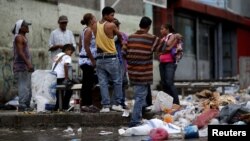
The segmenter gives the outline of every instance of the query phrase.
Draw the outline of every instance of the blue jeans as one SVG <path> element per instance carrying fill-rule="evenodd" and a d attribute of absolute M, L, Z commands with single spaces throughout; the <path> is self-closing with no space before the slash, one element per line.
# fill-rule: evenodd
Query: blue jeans
<path fill-rule="evenodd" d="M 176 104 L 180 104 L 178 96 L 178 93 L 176 88 L 174 84 L 174 80 L 176 68 L 177 68 L 177 64 L 173 63 L 160 63 L 159 67 L 160 71 L 161 82 L 163 89 L 164 92 L 172 96 L 173 98 L 173 103 Z"/>
<path fill-rule="evenodd" d="M 129 124 L 129 127 L 132 127 L 137 125 L 141 123 L 142 115 L 142 107 L 146 106 L 146 97 L 148 93 L 148 85 L 134 85 L 134 96 L 135 102 L 132 114 L 131 120 Z"/>
<path fill-rule="evenodd" d="M 18 89 L 19 103 L 19 107 L 22 108 L 28 108 L 30 107 L 31 95 L 31 73 L 27 71 L 23 71 L 19 72 L 15 72 L 14 75 L 14 76 L 16 80 Z"/>
<path fill-rule="evenodd" d="M 124 64 L 121 64 L 121 70 L 122 84 L 122 101 L 121 102 L 123 107 L 127 106 L 125 105 L 126 95 L 126 88 L 128 85 L 128 81 L 126 67 Z"/>
<path fill-rule="evenodd" d="M 121 71 L 119 61 L 117 57 L 115 58 L 109 58 L 97 59 L 96 64 L 96 70 L 100 87 L 101 96 L 102 98 L 101 103 L 103 106 L 104 107 L 110 107 L 109 84 L 109 80 L 111 80 L 114 88 L 115 100 L 115 104 L 117 105 L 121 105 L 122 95 L 122 84 Z"/>
<path fill-rule="evenodd" d="M 121 75 L 122 83 L 122 94 L 121 105 L 124 107 L 122 108 L 126 108 L 125 102 L 126 98 L 126 88 L 128 85 L 127 72 L 124 64 L 122 63 L 120 63 L 121 74 L 119 75 Z M 113 93 L 111 102 L 113 105 L 115 97 L 115 96 Z"/>

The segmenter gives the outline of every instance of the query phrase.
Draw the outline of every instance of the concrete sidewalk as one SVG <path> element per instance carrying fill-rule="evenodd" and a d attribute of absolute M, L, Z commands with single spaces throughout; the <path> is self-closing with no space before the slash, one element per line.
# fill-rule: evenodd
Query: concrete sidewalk
<path fill-rule="evenodd" d="M 18 112 L 14 110 L 10 111 L 2 110 L 0 110 L 0 128 L 13 128 L 17 129 L 28 128 L 41 128 L 62 127 L 72 126 L 79 127 L 83 127 L 81 126 L 90 127 L 98 127 L 103 126 L 112 127 L 127 126 L 130 119 L 130 117 L 122 117 L 122 112 L 113 112 L 113 111 L 109 113 L 83 113 L 63 112 L 57 113 L 59 112 L 47 113 L 38 113 L 32 112 L 28 113 Z M 153 117 L 153 113 L 147 113 L 144 117 L 144 118 L 149 119 Z"/>

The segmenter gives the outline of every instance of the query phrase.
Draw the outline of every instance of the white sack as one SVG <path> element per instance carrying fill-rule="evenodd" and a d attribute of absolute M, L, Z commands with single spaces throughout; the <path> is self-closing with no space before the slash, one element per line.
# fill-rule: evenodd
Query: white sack
<path fill-rule="evenodd" d="M 36 70 L 36 71 L 32 73 L 31 81 L 32 93 L 31 101 L 31 105 L 33 108 L 37 108 L 34 106 L 37 104 L 44 104 L 45 101 L 47 102 L 45 104 L 55 104 L 56 102 L 56 92 L 57 78 L 56 73 L 51 71 L 52 70 Z M 45 109 L 45 105 L 39 105 L 39 107 L 40 111 L 44 111 Z M 44 107 L 43 109 L 40 108 Z"/>
<path fill-rule="evenodd" d="M 165 110 L 166 109 L 171 109 L 173 104 L 173 97 L 162 91 L 159 91 L 156 96 L 156 98 L 153 104 L 152 111 L 153 112 L 160 112 Z"/>

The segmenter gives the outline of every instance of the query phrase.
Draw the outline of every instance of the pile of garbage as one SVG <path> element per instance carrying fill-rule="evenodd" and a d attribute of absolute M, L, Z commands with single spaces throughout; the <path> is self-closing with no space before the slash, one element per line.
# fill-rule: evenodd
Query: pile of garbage
<path fill-rule="evenodd" d="M 142 125 L 135 127 L 124 129 L 122 128 L 118 130 L 119 134 L 122 136 L 145 135 L 150 137 L 152 139 L 160 139 L 179 138 L 186 139 L 191 138 L 208 137 L 208 125 L 250 125 L 250 87 L 247 89 L 238 91 L 234 93 L 222 94 L 217 91 L 204 90 L 195 94 L 180 98 L 180 105 L 172 104 L 173 100 L 171 96 L 161 91 L 152 91 L 153 101 L 152 112 L 156 113 L 155 114 L 155 118 L 148 120 L 144 120 Z"/>

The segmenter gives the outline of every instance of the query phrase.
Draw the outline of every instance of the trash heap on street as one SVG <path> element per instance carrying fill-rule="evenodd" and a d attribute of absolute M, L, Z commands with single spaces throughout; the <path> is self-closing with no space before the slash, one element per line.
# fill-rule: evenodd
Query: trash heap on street
<path fill-rule="evenodd" d="M 208 125 L 243 125 L 250 124 L 250 88 L 243 90 L 239 90 L 234 93 L 228 93 L 222 94 L 218 91 L 203 90 L 195 94 L 191 94 L 185 97 L 180 97 L 180 105 L 172 104 L 173 100 L 169 95 L 161 91 L 152 91 L 153 103 L 152 110 L 155 114 L 155 118 L 148 120 L 143 121 L 143 124 L 139 126 L 126 129 L 121 128 L 118 132 L 121 136 L 144 135 L 150 136 L 151 139 L 158 139 L 179 138 L 186 139 L 191 138 L 208 137 Z M 167 134 L 164 132 L 167 131 Z"/>

